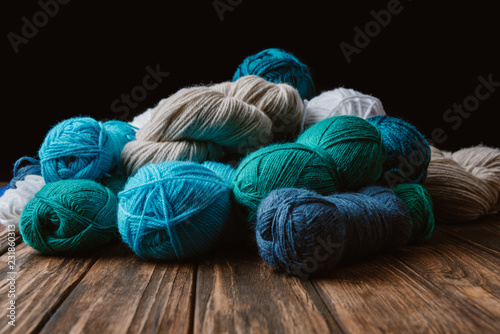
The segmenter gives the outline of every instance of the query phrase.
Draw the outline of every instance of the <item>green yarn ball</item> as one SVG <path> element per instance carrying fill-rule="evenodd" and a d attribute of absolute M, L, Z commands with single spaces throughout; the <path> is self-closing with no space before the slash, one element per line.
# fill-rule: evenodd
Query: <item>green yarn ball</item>
<path fill-rule="evenodd" d="M 403 183 L 394 186 L 393 190 L 396 195 L 404 202 L 413 222 L 413 229 L 411 237 L 411 241 L 416 242 L 424 242 L 430 238 L 434 229 L 435 223 L 432 207 L 432 200 L 428 192 L 422 185 L 418 184 Z"/>
<path fill-rule="evenodd" d="M 353 116 L 340 116 L 327 119 L 311 127 L 300 136 L 296 143 L 277 144 L 260 149 L 248 155 L 240 163 L 233 179 L 232 188 L 235 199 L 239 204 L 248 210 L 248 220 L 250 227 L 254 229 L 257 208 L 261 201 L 273 190 L 284 188 L 303 188 L 313 190 L 322 195 L 329 195 L 337 191 L 355 190 L 360 187 L 373 184 L 380 178 L 385 157 L 385 148 L 382 143 L 381 134 L 377 128 L 361 118 Z"/>
<path fill-rule="evenodd" d="M 261 200 L 269 194 L 272 190 L 284 188 L 302 188 L 314 190 L 319 193 L 325 195 L 336 192 L 339 181 L 339 177 L 334 163 L 327 154 L 304 145 L 295 143 L 271 145 L 260 149 L 249 155 L 240 163 L 233 179 L 232 188 L 236 201 L 248 209 L 248 220 L 253 227 L 256 217 L 257 208 Z"/>
<path fill-rule="evenodd" d="M 25 207 L 20 219 L 20 232 L 25 243 L 43 254 L 71 253 L 93 249 L 110 241 L 117 232 L 117 214 L 118 200 L 116 195 L 111 190 L 92 180 L 77 179 L 73 180 L 63 180 L 49 183 L 43 187 Z"/>
<path fill-rule="evenodd" d="M 354 190 L 361 187 L 374 184 L 381 177 L 384 163 L 386 158 L 386 150 L 383 144 L 381 133 L 379 129 L 360 117 L 354 116 L 338 116 L 326 119 L 310 127 L 298 138 L 297 142 L 312 147 L 319 147 L 329 154 L 335 164 L 341 178 L 338 187 L 343 190 Z"/>

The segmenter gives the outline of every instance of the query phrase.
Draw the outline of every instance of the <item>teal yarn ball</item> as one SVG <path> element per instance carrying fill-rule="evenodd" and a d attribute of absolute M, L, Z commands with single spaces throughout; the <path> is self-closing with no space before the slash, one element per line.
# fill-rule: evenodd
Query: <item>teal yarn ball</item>
<path fill-rule="evenodd" d="M 337 116 L 322 121 L 312 126 L 299 137 L 296 143 L 277 144 L 260 149 L 248 155 L 242 160 L 237 169 L 233 180 L 232 187 L 235 199 L 238 203 L 248 210 L 248 221 L 251 227 L 255 225 L 256 211 L 260 201 L 273 190 L 284 188 L 303 188 L 313 190 L 322 195 L 329 195 L 337 191 L 344 191 L 354 189 L 373 184 L 379 180 L 385 158 L 385 150 L 379 130 L 364 119 L 354 116 Z"/>
<path fill-rule="evenodd" d="M 296 88 L 303 99 L 312 99 L 315 95 L 315 88 L 309 68 L 296 57 L 290 53 L 280 49 L 274 48 L 270 48 L 245 58 L 238 67 L 233 77 L 233 82 L 246 75 L 256 75 L 274 83 L 286 83 Z"/>
<path fill-rule="evenodd" d="M 413 183 L 424 184 L 427 175 L 427 171 L 431 156 L 430 146 L 424 136 L 412 125 L 401 119 L 384 115 L 372 117 L 366 120 L 374 125 L 381 131 L 383 141 L 387 151 L 387 158 L 384 164 L 383 180 L 388 185 L 392 187 L 397 184 L 406 183 Z"/>
<path fill-rule="evenodd" d="M 125 144 L 135 138 L 135 128 L 124 122 L 114 120 L 103 123 L 89 117 L 77 117 L 62 121 L 53 127 L 46 136 L 38 152 L 40 159 L 41 171 L 46 183 L 68 179 L 88 179 L 97 181 L 104 177 L 109 176 L 115 171 L 119 165 L 120 154 Z"/>
<path fill-rule="evenodd" d="M 393 187 L 394 193 L 404 202 L 413 222 L 413 229 L 411 239 L 414 242 L 425 242 L 431 237 L 435 226 L 435 220 L 433 212 L 432 200 L 431 197 L 427 191 L 422 185 L 406 183 L 407 184 L 399 184 Z"/>
<path fill-rule="evenodd" d="M 117 214 L 118 200 L 116 196 L 111 190 L 92 180 L 63 180 L 46 184 L 25 207 L 21 216 L 19 225 L 21 235 L 25 243 L 43 254 L 74 253 L 94 249 L 112 240 L 117 232 L 116 218 Z"/>
<path fill-rule="evenodd" d="M 234 171 L 231 167 L 220 163 L 211 162 L 199 163 L 178 161 L 144 165 L 132 176 L 128 180 L 123 191 L 119 192 L 118 227 L 123 241 L 139 256 L 146 259 L 180 260 L 196 256 L 204 253 L 217 243 L 227 226 L 231 210 L 230 180 Z"/>

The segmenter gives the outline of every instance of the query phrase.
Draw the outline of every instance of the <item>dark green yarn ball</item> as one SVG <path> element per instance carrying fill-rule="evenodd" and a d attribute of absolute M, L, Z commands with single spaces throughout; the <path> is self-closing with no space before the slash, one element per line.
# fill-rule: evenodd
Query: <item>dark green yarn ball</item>
<path fill-rule="evenodd" d="M 353 190 L 368 185 L 372 185 L 380 178 L 385 157 L 385 150 L 379 130 L 362 118 L 351 116 L 341 116 L 330 118 L 314 125 L 304 132 L 295 143 L 278 144 L 259 149 L 245 157 L 238 167 L 233 180 L 232 188 L 236 201 L 248 210 L 248 221 L 253 229 L 255 224 L 256 210 L 261 201 L 265 197 L 273 190 L 284 188 L 301 188 L 313 190 L 322 195 L 329 195 L 338 191 Z"/>
<path fill-rule="evenodd" d="M 77 179 L 75 180 L 63 180 L 50 183 L 44 186 L 26 206 L 23 211 L 20 221 L 20 231 L 25 243 L 43 254 L 72 253 L 93 249 L 110 241 L 117 232 L 117 212 L 118 200 L 116 195 L 111 190 L 92 180 Z"/>
<path fill-rule="evenodd" d="M 386 150 L 383 144 L 382 135 L 379 129 L 362 118 L 355 116 L 339 116 L 326 119 L 310 127 L 298 138 L 297 142 L 304 144 L 310 147 L 320 147 L 332 158 L 341 177 L 338 187 L 343 190 L 353 190 L 365 186 L 374 184 L 381 177 L 384 163 L 386 158 Z"/>
<path fill-rule="evenodd" d="M 404 202 L 413 222 L 413 229 L 411 237 L 411 241 L 416 242 L 424 242 L 430 238 L 434 229 L 435 223 L 432 207 L 432 200 L 426 189 L 421 184 L 415 184 L 405 183 L 394 186 L 393 190 L 396 195 Z"/>

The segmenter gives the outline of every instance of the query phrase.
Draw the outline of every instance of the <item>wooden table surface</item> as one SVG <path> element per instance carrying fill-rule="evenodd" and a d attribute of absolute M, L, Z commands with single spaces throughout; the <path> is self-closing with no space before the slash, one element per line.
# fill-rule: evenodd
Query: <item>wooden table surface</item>
<path fill-rule="evenodd" d="M 0 233 L 1 274 L 0 295 L 2 300 L 0 333 L 208 333 L 329 333 L 500 333 L 500 215 L 465 224 L 438 225 L 432 239 L 424 245 L 407 246 L 389 254 L 380 254 L 355 264 L 339 268 L 327 276 L 309 281 L 285 275 L 270 268 L 259 259 L 252 243 L 220 247 L 201 259 L 188 263 L 149 262 L 136 257 L 126 246 L 117 242 L 86 256 L 78 257 L 40 255 L 19 239 L 15 251 L 17 276 L 15 283 L 16 327 L 9 326 L 7 317 L 8 293 L 7 238 L 4 230 Z"/>

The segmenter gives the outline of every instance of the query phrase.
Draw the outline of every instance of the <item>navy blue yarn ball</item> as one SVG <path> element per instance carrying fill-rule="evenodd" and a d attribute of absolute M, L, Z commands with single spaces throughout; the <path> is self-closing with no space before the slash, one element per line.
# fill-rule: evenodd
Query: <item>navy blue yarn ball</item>
<path fill-rule="evenodd" d="M 34 158 L 28 157 L 21 157 L 15 162 L 13 170 L 13 177 L 10 181 L 9 185 L 11 189 L 16 189 L 16 182 L 24 180 L 28 175 L 37 175 L 41 176 L 41 170 L 40 161 Z"/>
<path fill-rule="evenodd" d="M 323 196 L 306 189 L 287 188 L 273 191 L 260 203 L 256 228 L 256 237 L 260 255 L 266 263 L 289 274 L 305 278 L 317 275 L 333 269 L 340 263 L 347 263 L 358 260 L 380 251 L 401 246 L 409 241 L 412 231 L 412 221 L 404 203 L 388 188 L 370 186 L 361 189 L 355 193 L 341 193 L 328 196 Z"/>

